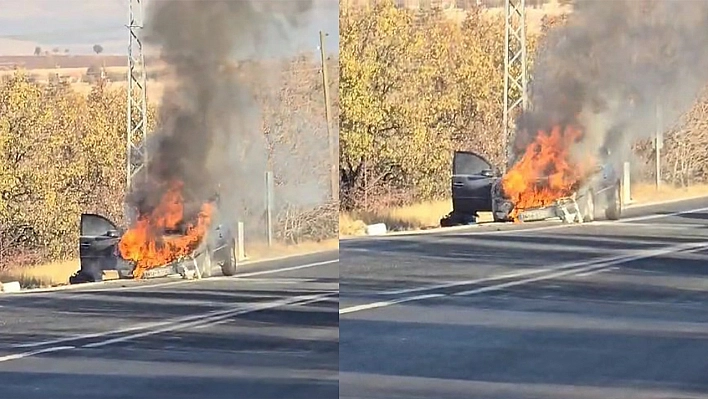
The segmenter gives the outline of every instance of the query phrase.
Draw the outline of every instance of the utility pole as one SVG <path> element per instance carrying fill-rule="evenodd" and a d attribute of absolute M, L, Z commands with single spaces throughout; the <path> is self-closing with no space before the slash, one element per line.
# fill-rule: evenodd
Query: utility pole
<path fill-rule="evenodd" d="M 527 77 L 527 62 L 525 16 L 525 0 L 505 0 L 505 20 L 504 69 L 504 90 L 503 135 L 502 142 L 503 148 L 506 153 L 506 161 L 505 168 L 511 167 L 512 155 L 510 143 L 515 133 L 515 124 L 514 118 L 518 117 L 519 113 L 528 109 Z"/>
<path fill-rule="evenodd" d="M 128 56 L 127 97 L 127 127 L 126 132 L 127 152 L 126 191 L 130 190 L 135 176 L 140 172 L 147 179 L 148 150 L 145 144 L 147 132 L 147 99 L 146 84 L 147 80 L 142 42 L 140 36 L 140 32 L 143 27 L 143 6 L 144 0 L 128 0 L 128 23 L 127 27 L 129 31 Z"/>
<path fill-rule="evenodd" d="M 339 202 L 339 195 L 338 152 L 336 149 L 332 124 L 331 107 L 327 61 L 325 46 L 325 37 L 328 35 L 321 30 L 319 33 L 323 86 L 326 119 L 330 161 L 330 174 L 332 198 L 335 202 Z"/>

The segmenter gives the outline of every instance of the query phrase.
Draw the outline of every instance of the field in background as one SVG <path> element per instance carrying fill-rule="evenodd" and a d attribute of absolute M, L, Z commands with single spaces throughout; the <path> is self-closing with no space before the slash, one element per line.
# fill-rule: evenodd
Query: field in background
<path fill-rule="evenodd" d="M 94 84 L 88 81 L 86 77 L 88 67 L 79 67 L 75 68 L 37 69 L 26 69 L 27 74 L 40 82 L 48 82 L 56 76 L 69 82 L 70 86 L 79 93 L 86 95 L 90 92 Z M 105 72 L 109 79 L 106 88 L 126 88 L 127 67 L 124 66 L 106 67 Z M 148 102 L 155 104 L 160 104 L 166 85 L 166 80 L 149 79 L 147 83 L 147 94 Z M 0 80 L 5 76 L 10 76 L 15 73 L 15 69 L 0 69 Z M 148 69 L 148 73 L 159 72 L 157 67 L 152 69 Z"/>
<path fill-rule="evenodd" d="M 339 219 L 339 229 L 340 237 L 364 235 L 366 225 L 377 223 L 385 223 L 389 231 L 412 231 L 439 227 L 439 220 L 453 209 L 449 199 L 448 200 L 434 201 L 415 204 L 407 206 L 369 212 L 359 212 L 341 213 Z M 631 197 L 634 204 L 639 204 L 702 196 L 708 196 L 708 184 L 695 185 L 684 188 L 680 188 L 664 185 L 657 191 L 654 184 L 640 183 L 631 186 Z M 483 212 L 479 217 L 483 223 L 491 220 L 490 214 Z"/>
<path fill-rule="evenodd" d="M 68 68 L 87 68 L 91 65 L 96 64 L 101 64 L 107 67 L 125 67 L 127 64 L 127 56 L 115 55 L 78 55 L 50 54 L 35 56 L 31 55 L 25 56 L 16 56 L 0 55 L 0 70 L 5 69 L 13 69 L 17 67 L 23 68 L 29 70 L 45 69 Z"/>
<path fill-rule="evenodd" d="M 127 76 L 127 60 L 126 56 L 102 55 L 50 55 L 36 56 L 0 56 L 0 79 L 11 76 L 19 69 L 23 70 L 36 81 L 46 83 L 58 78 L 68 82 L 79 93 L 88 94 L 93 86 L 87 73 L 91 67 L 102 67 L 108 79 L 107 87 L 111 88 L 116 87 L 125 87 Z M 160 60 L 146 60 L 146 71 L 148 75 L 147 92 L 148 102 L 155 104 L 160 104 L 167 79 L 165 66 Z M 160 79 L 154 77 L 159 75 Z"/>

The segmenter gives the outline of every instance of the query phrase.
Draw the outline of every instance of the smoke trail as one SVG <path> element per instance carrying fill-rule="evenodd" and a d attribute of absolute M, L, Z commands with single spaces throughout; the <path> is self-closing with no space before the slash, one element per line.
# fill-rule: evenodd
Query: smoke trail
<path fill-rule="evenodd" d="M 518 157 L 532 140 L 538 129 L 574 121 L 580 123 L 585 131 L 585 140 L 574 150 L 576 154 L 596 151 L 605 144 L 618 157 L 627 158 L 632 141 L 651 137 L 657 127 L 656 116 L 657 104 L 662 111 L 661 129 L 667 129 L 693 105 L 699 93 L 708 81 L 708 1 L 624 0 L 578 0 L 566 25 L 551 30 L 537 56 L 531 86 L 531 111 L 518 120 L 519 127 L 512 151 Z"/>
<path fill-rule="evenodd" d="M 290 37 L 312 7 L 312 0 L 278 1 L 238 0 L 183 1 L 177 0 L 151 0 L 148 12 L 146 44 L 159 47 L 161 60 L 168 64 L 177 80 L 175 87 L 164 94 L 159 114 L 160 123 L 149 144 L 150 152 L 148 184 L 134 187 L 128 202 L 137 208 L 140 214 L 149 214 L 165 193 L 165 183 L 175 180 L 184 182 L 185 212 L 194 212 L 198 206 L 218 191 L 232 212 L 250 212 L 258 214 L 263 207 L 264 178 L 267 156 L 258 108 L 253 101 L 253 95 L 233 73 L 234 60 L 277 56 L 292 50 L 287 47 Z M 229 215 L 232 222 L 235 215 Z"/>

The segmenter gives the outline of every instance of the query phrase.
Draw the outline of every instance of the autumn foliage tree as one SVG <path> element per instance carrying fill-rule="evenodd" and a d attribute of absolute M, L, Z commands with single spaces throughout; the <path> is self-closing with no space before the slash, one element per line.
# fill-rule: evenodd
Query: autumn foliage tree
<path fill-rule="evenodd" d="M 0 82 L 0 268 L 77 256 L 80 213 L 100 213 L 122 225 L 123 219 L 123 200 L 125 188 L 127 96 L 125 88 L 118 86 L 108 89 L 99 82 L 87 96 L 62 83 L 44 84 L 35 82 L 25 73 L 19 72 Z M 329 201 L 328 170 L 331 163 L 328 150 L 320 64 L 312 57 L 301 57 L 294 60 L 263 64 L 241 64 L 236 70 L 251 86 L 258 110 L 252 114 L 262 119 L 262 133 L 269 144 L 265 157 L 269 158 L 277 181 L 276 196 L 279 202 L 276 231 L 279 237 L 289 242 L 336 237 L 336 209 Z M 333 102 L 337 101 L 336 58 L 330 67 Z M 155 105 L 150 105 L 148 111 L 148 132 L 158 123 Z"/>
<path fill-rule="evenodd" d="M 340 8 L 340 147 L 341 205 L 343 210 L 367 210 L 448 197 L 451 157 L 454 150 L 471 150 L 483 155 L 498 167 L 503 165 L 505 157 L 502 141 L 504 63 L 504 30 L 503 11 L 470 5 L 465 11 L 413 10 L 399 7 L 392 1 L 380 1 L 368 8 Z M 670 182 L 687 184 L 708 177 L 708 160 L 705 149 L 708 144 L 708 96 L 704 96 L 671 132 L 666 132 L 661 175 Z M 529 66 L 529 80 L 533 81 L 536 50 L 551 44 L 546 38 L 547 34 L 568 22 L 568 14 L 544 17 L 538 31 L 527 31 L 527 50 Z M 635 153 L 648 162 L 652 156 L 651 145 L 638 143 Z M 512 92 L 517 98 L 522 93 Z"/>
<path fill-rule="evenodd" d="M 107 91 L 98 86 L 87 96 L 80 95 L 65 84 L 44 85 L 31 82 L 26 74 L 19 72 L 0 86 L 0 263 L 34 263 L 43 259 L 61 257 L 74 252 L 76 245 L 78 215 L 82 212 L 98 211 L 119 220 L 122 212 L 120 207 L 125 186 L 124 169 L 117 165 L 125 165 L 124 135 L 126 99 L 124 91 Z"/>
<path fill-rule="evenodd" d="M 485 15 L 480 8 L 472 8 L 462 23 L 438 11 L 424 13 L 398 8 L 391 2 L 381 2 L 371 9 L 340 9 L 340 162 L 343 209 L 380 207 L 446 196 L 449 186 L 450 160 L 454 149 L 471 149 L 480 152 L 497 164 L 504 158 L 501 144 L 503 77 L 503 25 L 502 15 Z"/>

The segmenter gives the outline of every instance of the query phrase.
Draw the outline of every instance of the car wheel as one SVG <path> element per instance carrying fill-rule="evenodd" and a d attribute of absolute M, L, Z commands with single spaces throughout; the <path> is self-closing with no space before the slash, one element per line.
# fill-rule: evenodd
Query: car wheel
<path fill-rule="evenodd" d="M 618 184 L 609 196 L 608 201 L 608 205 L 605 211 L 606 218 L 609 220 L 619 220 L 621 216 L 622 206 L 620 188 Z"/>
<path fill-rule="evenodd" d="M 221 265 L 222 274 L 225 276 L 233 276 L 236 271 L 236 266 L 237 264 L 235 251 L 236 247 L 234 240 L 233 239 L 228 251 L 228 255 Z"/>
<path fill-rule="evenodd" d="M 595 200 L 593 191 L 589 191 L 581 197 L 581 203 L 579 210 L 583 218 L 583 222 L 592 222 L 595 217 Z"/>

